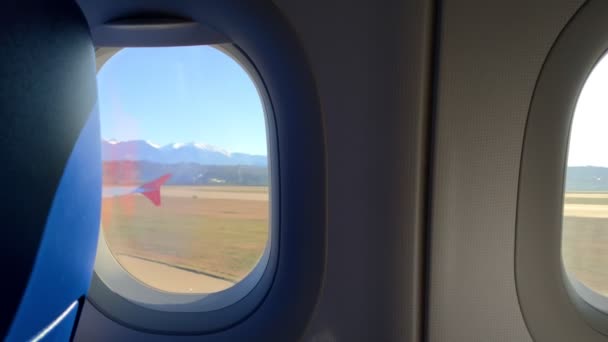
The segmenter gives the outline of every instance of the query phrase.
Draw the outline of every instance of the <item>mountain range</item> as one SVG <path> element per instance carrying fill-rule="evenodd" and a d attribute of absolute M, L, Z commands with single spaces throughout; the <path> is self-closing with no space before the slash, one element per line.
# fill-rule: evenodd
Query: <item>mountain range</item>
<path fill-rule="evenodd" d="M 268 162 L 266 156 L 241 153 L 232 153 L 220 148 L 211 145 L 198 143 L 182 143 L 170 144 L 163 146 L 159 146 L 147 141 L 143 140 L 117 141 L 113 140 L 102 140 L 102 159 L 104 162 L 115 161 L 144 161 L 162 164 L 195 163 L 202 165 L 238 165 L 259 166 L 266 167 Z"/>
<path fill-rule="evenodd" d="M 259 166 L 229 165 L 203 165 L 195 163 L 187 163 L 163 164 L 145 161 L 130 161 L 107 161 L 103 162 L 103 181 L 105 185 L 135 185 L 150 181 L 159 177 L 165 174 L 171 174 L 171 178 L 167 181 L 167 185 L 227 185 L 258 186 L 268 186 L 268 168 Z"/>
<path fill-rule="evenodd" d="M 608 191 L 608 168 L 604 167 L 588 166 L 579 166 L 575 167 L 568 167 L 566 175 L 566 191 L 574 192 L 577 191 Z"/>

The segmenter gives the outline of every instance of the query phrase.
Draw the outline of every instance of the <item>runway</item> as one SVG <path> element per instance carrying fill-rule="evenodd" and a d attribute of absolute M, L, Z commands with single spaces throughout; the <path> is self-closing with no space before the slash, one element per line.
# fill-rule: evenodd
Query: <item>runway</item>
<path fill-rule="evenodd" d="M 117 255 L 117 260 L 127 271 L 132 270 L 136 270 L 136 272 L 132 272 L 140 282 L 160 290 L 177 293 L 204 293 L 217 292 L 228 288 L 234 285 L 232 282 L 207 275 L 170 266 L 165 264 L 127 255 Z"/>

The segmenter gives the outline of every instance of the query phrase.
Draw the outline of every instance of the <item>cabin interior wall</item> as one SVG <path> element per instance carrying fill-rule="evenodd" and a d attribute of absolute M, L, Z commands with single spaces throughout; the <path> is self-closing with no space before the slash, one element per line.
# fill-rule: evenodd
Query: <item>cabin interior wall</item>
<path fill-rule="evenodd" d="M 315 342 L 336 341 L 420 341 L 423 337 L 423 249 L 426 198 L 430 198 L 430 267 L 426 339 L 433 342 L 456 341 L 531 341 L 517 302 L 514 274 L 514 242 L 517 188 L 520 156 L 527 113 L 535 82 L 550 48 L 559 33 L 584 0 L 438 1 L 439 21 L 435 22 L 435 1 L 306 0 L 273 0 L 297 33 L 314 74 L 324 118 L 326 134 L 328 193 L 328 240 L 326 273 L 322 294 L 303 340 Z M 434 28 L 439 29 L 437 76 L 432 142 L 428 142 Z M 433 153 L 430 194 L 426 190 L 427 158 L 430 146 Z M 108 330 L 111 324 L 95 316 Z"/>
<path fill-rule="evenodd" d="M 519 166 L 526 119 L 536 81 L 549 50 L 562 29 L 584 1 L 496 1 L 467 0 L 463 1 L 443 1 L 441 16 L 439 69 L 432 183 L 431 253 L 429 290 L 428 341 L 532 341 L 519 308 L 515 282 L 514 259 L 515 227 Z"/>
<path fill-rule="evenodd" d="M 328 235 L 327 266 L 323 293 L 304 341 L 418 341 L 420 336 L 421 292 L 421 253 L 425 176 L 429 82 L 430 78 L 432 2 L 425 0 L 381 2 L 363 0 L 351 1 L 303 1 L 274 0 L 297 32 L 306 53 L 316 80 L 325 122 L 328 177 Z"/>

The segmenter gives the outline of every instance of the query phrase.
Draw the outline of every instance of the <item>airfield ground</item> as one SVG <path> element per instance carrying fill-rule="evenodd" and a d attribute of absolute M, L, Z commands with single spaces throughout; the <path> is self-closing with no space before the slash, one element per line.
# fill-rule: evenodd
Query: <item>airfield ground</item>
<path fill-rule="evenodd" d="M 156 207 L 142 195 L 136 194 L 122 197 L 104 198 L 102 206 L 102 231 L 113 254 L 122 266 L 137 279 L 150 286 L 169 292 L 213 292 L 228 288 L 248 274 L 260 258 L 267 242 L 269 225 L 268 188 L 262 187 L 207 186 L 162 186 L 162 206 Z"/>
<path fill-rule="evenodd" d="M 608 193 L 566 193 L 564 205 L 564 220 L 562 236 L 562 254 L 566 271 L 595 291 L 608 296 Z"/>

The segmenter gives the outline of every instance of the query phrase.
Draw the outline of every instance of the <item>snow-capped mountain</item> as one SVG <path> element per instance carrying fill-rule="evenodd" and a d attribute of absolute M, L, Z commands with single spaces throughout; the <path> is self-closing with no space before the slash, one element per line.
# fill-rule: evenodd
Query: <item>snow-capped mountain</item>
<path fill-rule="evenodd" d="M 121 141 L 111 140 L 102 140 L 102 159 L 105 161 L 118 161 L 122 160 L 145 161 L 167 164 L 172 164 L 189 162 L 204 165 L 242 165 L 267 166 L 267 156 L 253 155 L 241 153 L 231 153 L 225 150 L 211 145 L 198 143 L 178 143 L 161 146 L 156 145 L 151 142 L 142 140 Z"/>

